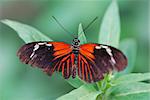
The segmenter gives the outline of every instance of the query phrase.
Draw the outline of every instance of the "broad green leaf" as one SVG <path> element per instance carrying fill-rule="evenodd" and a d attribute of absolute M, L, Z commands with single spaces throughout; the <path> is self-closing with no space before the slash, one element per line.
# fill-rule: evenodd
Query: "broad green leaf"
<path fill-rule="evenodd" d="M 112 93 L 110 94 L 111 98 L 113 98 L 114 100 L 140 100 L 142 99 L 137 99 L 137 95 L 138 97 L 142 92 L 144 97 L 144 93 L 150 93 L 150 84 L 140 82 L 136 82 L 134 83 L 125 84 L 114 86 L 116 87 L 112 87 Z M 126 98 L 127 98 L 129 99 L 124 99 Z M 145 99 L 148 100 L 150 99 Z M 148 98 L 147 96 L 146 98 Z M 123 99 L 121 99 L 122 97 Z M 129 98 L 130 96 L 130 99 Z"/>
<path fill-rule="evenodd" d="M 97 96 L 102 92 L 97 91 L 96 92 L 92 92 L 79 98 L 78 100 L 96 100 Z"/>
<path fill-rule="evenodd" d="M 22 39 L 27 43 L 35 41 L 51 41 L 53 40 L 49 38 L 36 29 L 28 25 L 24 24 L 14 21 L 6 19 L 5 20 L 1 20 L 1 22 L 7 25 L 16 31 L 17 33 L 20 37 Z"/>
<path fill-rule="evenodd" d="M 77 89 L 74 90 L 65 95 L 64 95 L 56 99 L 59 100 L 95 100 L 98 94 L 102 93 L 98 91 L 96 91 L 96 90 L 92 85 L 88 85 L 89 88 L 87 88 L 87 85 L 83 85 Z"/>
<path fill-rule="evenodd" d="M 116 47 L 120 46 L 119 45 L 120 31 L 120 19 L 119 15 L 118 6 L 116 0 L 112 0 L 112 2 L 108 8 L 106 12 L 102 21 L 101 28 L 100 26 L 99 40 L 98 42 L 102 44 L 105 44 L 110 45 Z"/>
<path fill-rule="evenodd" d="M 67 80 L 67 82 L 75 88 L 78 88 L 85 83 L 84 81 L 80 80 L 78 76 L 75 76 L 77 77 L 73 79 L 72 77 Z"/>
<path fill-rule="evenodd" d="M 81 22 L 79 25 L 78 32 L 78 39 L 80 40 L 80 44 L 84 44 L 88 42 L 87 41 L 82 27 L 82 26 Z"/>
<path fill-rule="evenodd" d="M 128 61 L 128 65 L 124 71 L 122 72 L 121 73 L 121 74 L 125 73 L 129 73 L 133 71 L 131 70 L 133 70 L 136 57 L 136 52 L 137 48 L 135 40 L 131 39 L 127 39 L 123 40 L 120 44 L 120 48 L 124 53 L 127 57 Z"/>
<path fill-rule="evenodd" d="M 137 82 L 141 81 L 150 80 L 150 73 L 133 73 L 131 74 L 123 75 L 116 79 L 112 81 L 115 85 L 122 84 L 127 84 L 128 83 L 133 84 L 133 82 Z"/>
<path fill-rule="evenodd" d="M 121 97 L 123 96 L 114 97 L 113 99 L 113 97 L 109 100 L 150 100 L 150 92 L 143 92 L 145 93 L 132 94 L 125 96 Z"/>

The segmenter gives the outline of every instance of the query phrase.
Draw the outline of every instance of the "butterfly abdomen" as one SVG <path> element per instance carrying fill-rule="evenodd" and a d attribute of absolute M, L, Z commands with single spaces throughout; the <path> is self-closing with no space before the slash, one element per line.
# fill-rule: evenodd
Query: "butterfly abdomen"
<path fill-rule="evenodd" d="M 72 67 L 72 78 L 75 78 L 76 76 L 76 72 L 77 68 L 78 58 L 79 50 L 73 49 L 72 53 L 74 54 L 74 65 Z"/>

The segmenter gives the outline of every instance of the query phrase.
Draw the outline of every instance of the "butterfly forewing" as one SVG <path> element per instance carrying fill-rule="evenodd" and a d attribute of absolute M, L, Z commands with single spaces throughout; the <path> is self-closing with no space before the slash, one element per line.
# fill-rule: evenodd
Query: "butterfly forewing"
<path fill-rule="evenodd" d="M 113 47 L 105 45 L 100 44 L 96 44 L 90 43 L 92 44 L 84 44 L 80 46 L 80 48 L 78 58 L 78 74 L 80 78 L 86 81 L 91 83 L 92 82 L 96 82 L 102 79 L 103 79 L 103 75 L 112 71 L 113 70 L 121 71 L 122 70 L 126 67 L 127 63 L 127 60 L 123 53 L 119 50 Z"/>
<path fill-rule="evenodd" d="M 36 66 L 40 68 L 47 73 L 47 74 L 52 75 L 54 71 L 56 71 L 61 72 L 63 77 L 67 80 L 71 75 L 73 78 L 76 77 L 76 72 L 77 72 L 79 77 L 83 80 L 90 83 L 92 82 L 96 82 L 102 79 L 103 79 L 104 74 L 107 73 L 111 72 L 112 70 L 116 70 L 120 71 L 124 69 L 125 68 L 127 64 L 127 60 L 123 53 L 119 50 L 113 47 L 105 45 L 92 43 L 80 45 L 78 53 L 74 54 L 73 52 L 74 48 L 69 44 L 68 44 L 61 42 L 33 42 L 24 45 L 20 48 L 17 54 L 22 62 L 29 64 L 33 66 Z"/>
<path fill-rule="evenodd" d="M 56 71 L 62 72 L 62 74 L 64 77 L 65 78 L 69 78 L 71 74 L 72 62 L 75 59 L 72 59 L 72 55 L 73 57 L 71 46 L 62 42 L 34 42 L 23 45 L 21 48 L 20 48 L 17 54 L 22 62 L 29 64 L 33 66 L 38 66 L 36 67 L 43 68 L 41 69 L 47 73 L 47 74 L 52 75 L 53 72 Z"/>

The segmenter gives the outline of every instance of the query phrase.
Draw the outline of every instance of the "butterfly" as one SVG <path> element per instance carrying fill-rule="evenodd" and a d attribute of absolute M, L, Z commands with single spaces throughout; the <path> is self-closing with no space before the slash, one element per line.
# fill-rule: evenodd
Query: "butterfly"
<path fill-rule="evenodd" d="M 80 79 L 81 79 L 89 83 L 97 82 L 98 81 L 103 79 L 105 73 L 108 73 L 114 70 L 121 71 L 127 66 L 127 59 L 125 55 L 118 49 L 115 48 L 111 46 L 95 43 L 89 43 L 80 45 L 80 41 L 78 38 L 74 38 L 71 45 L 63 42 L 54 42 L 44 41 L 32 42 L 24 45 L 18 50 L 17 55 L 23 63 L 40 68 L 49 75 L 51 76 L 55 71 L 60 72 L 61 72 L 63 77 L 66 79 L 71 78 L 69 77 L 75 78 L 77 74 L 78 75 Z"/>

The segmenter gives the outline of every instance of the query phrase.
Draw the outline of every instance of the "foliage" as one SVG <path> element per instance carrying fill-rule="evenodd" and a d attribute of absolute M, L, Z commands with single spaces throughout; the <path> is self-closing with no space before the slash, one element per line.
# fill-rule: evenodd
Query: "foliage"
<path fill-rule="evenodd" d="M 99 35 L 100 33 L 99 38 L 99 43 L 106 44 L 116 47 L 120 46 L 119 45 L 120 33 L 120 22 L 118 10 L 118 6 L 115 0 L 113 0 L 109 7 L 108 8 L 103 18 L 102 24 L 101 25 Z"/>

